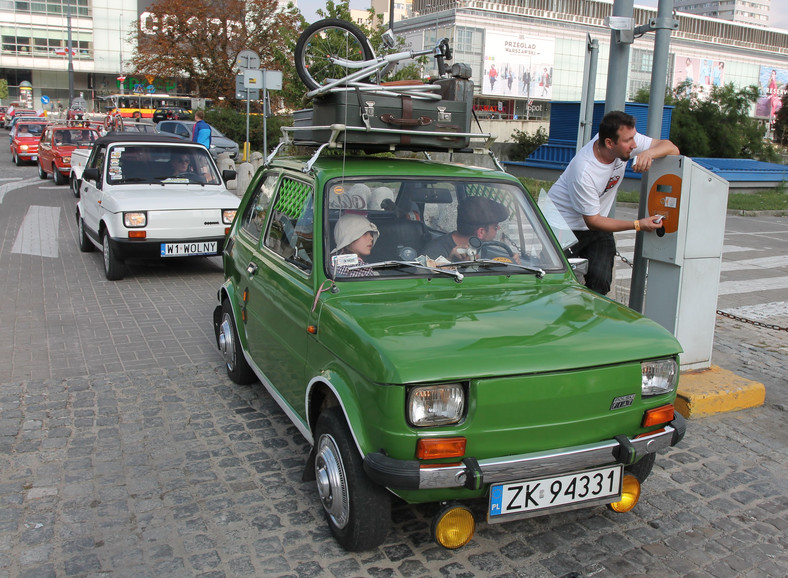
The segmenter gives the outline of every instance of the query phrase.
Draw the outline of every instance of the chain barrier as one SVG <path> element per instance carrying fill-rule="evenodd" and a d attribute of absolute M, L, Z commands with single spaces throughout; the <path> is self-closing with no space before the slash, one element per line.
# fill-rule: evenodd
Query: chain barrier
<path fill-rule="evenodd" d="M 788 331 L 788 327 L 783 327 L 773 324 L 764 323 L 739 316 L 720 310 L 716 310 L 716 314 L 733 320 L 749 324 L 758 327 L 762 327 L 768 329 L 780 331 Z M 633 264 L 616 249 L 616 254 L 620 259 L 623 262 L 632 268 Z"/>

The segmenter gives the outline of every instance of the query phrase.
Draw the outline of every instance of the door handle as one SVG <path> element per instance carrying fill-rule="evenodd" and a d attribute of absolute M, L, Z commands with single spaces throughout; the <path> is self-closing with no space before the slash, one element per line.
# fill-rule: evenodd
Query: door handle
<path fill-rule="evenodd" d="M 250 262 L 247 267 L 247 273 L 251 276 L 255 275 L 258 269 L 258 265 L 253 262 Z"/>

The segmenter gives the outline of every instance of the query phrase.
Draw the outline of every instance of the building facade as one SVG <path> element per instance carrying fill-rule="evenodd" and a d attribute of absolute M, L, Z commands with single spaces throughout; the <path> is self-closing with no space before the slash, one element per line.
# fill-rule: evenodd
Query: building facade
<path fill-rule="evenodd" d="M 736 22 L 749 24 L 757 26 L 768 26 L 771 0 L 674 0 L 674 8 L 678 11 Z"/>
<path fill-rule="evenodd" d="M 595 84 L 595 100 L 605 100 L 611 32 L 605 21 L 612 13 L 612 3 L 596 0 L 448 0 L 436 7 L 434 1 L 414 0 L 414 18 L 395 24 L 395 32 L 404 38 L 407 46 L 417 49 L 433 45 L 437 38 L 448 37 L 454 50 L 454 61 L 471 65 L 475 87 L 475 107 L 479 116 L 506 119 L 549 119 L 552 101 L 580 101 L 588 37 L 599 41 L 598 69 Z M 687 14 L 677 13 L 679 27 L 671 35 L 668 77 L 668 86 L 675 87 L 689 80 L 693 91 L 703 98 L 715 86 L 731 83 L 738 88 L 755 85 L 761 93 L 752 115 L 765 120 L 774 116 L 788 85 L 788 32 Z M 650 86 L 655 34 L 646 33 L 631 44 L 626 95 L 628 101 L 642 88 Z M 634 23 L 636 27 L 656 18 L 656 10 L 635 6 Z M 424 74 L 436 74 L 435 68 L 426 70 Z"/>

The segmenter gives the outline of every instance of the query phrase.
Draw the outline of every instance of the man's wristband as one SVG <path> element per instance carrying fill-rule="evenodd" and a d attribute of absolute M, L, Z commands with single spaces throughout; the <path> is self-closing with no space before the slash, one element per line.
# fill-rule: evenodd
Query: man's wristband
<path fill-rule="evenodd" d="M 635 220 L 634 223 L 634 228 L 636 232 L 641 230 L 641 226 L 639 220 Z"/>

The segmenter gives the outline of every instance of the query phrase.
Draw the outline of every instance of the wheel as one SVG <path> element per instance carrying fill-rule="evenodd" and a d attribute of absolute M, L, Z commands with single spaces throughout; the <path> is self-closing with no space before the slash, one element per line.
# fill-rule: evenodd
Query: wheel
<path fill-rule="evenodd" d="M 116 115 L 113 124 L 113 130 L 116 132 L 123 132 L 124 128 L 123 123 L 123 119 L 122 117 L 120 114 Z"/>
<path fill-rule="evenodd" d="M 66 178 L 62 173 L 57 167 L 53 166 L 53 175 L 54 183 L 59 186 L 66 184 Z"/>
<path fill-rule="evenodd" d="M 625 468 L 625 472 L 634 475 L 638 480 L 642 484 L 650 474 L 655 463 L 656 453 L 649 453 L 634 464 Z"/>
<path fill-rule="evenodd" d="M 247 362 L 241 349 L 240 343 L 236 329 L 232 309 L 228 300 L 223 300 L 222 305 L 222 316 L 218 336 L 218 343 L 221 354 L 224 359 L 228 376 L 233 382 L 242 385 L 253 383 L 257 378 L 253 371 Z"/>
<path fill-rule="evenodd" d="M 16 166 L 21 166 L 22 164 L 21 160 L 15 150 L 13 153 L 13 161 Z"/>
<path fill-rule="evenodd" d="M 331 532 L 340 545 L 348 551 L 363 551 L 379 546 L 385 539 L 390 525 L 391 511 L 389 494 L 386 489 L 373 483 L 366 475 L 363 469 L 363 460 L 351 436 L 340 408 L 332 407 L 323 411 L 318 418 L 315 432 L 315 473 L 318 492 Z"/>
<path fill-rule="evenodd" d="M 94 250 L 94 246 L 88 237 L 85 231 L 84 224 L 84 220 L 80 217 L 78 217 L 78 239 L 79 247 L 81 252 L 91 252 Z"/>
<path fill-rule="evenodd" d="M 328 57 L 333 56 L 355 61 L 370 60 L 374 58 L 374 54 L 363 32 L 354 25 L 344 20 L 329 18 L 314 23 L 305 30 L 298 39 L 295 49 L 295 63 L 297 74 L 310 91 L 318 88 L 328 80 L 342 78 L 354 70 L 329 62 Z"/>
<path fill-rule="evenodd" d="M 481 258 L 497 258 L 504 257 L 514 261 L 514 254 L 511 248 L 507 244 L 500 241 L 487 241 L 482 242 L 479 254 Z"/>
<path fill-rule="evenodd" d="M 76 178 L 72 175 L 70 181 L 70 185 L 72 192 L 76 198 L 80 197 L 81 180 Z"/>
<path fill-rule="evenodd" d="M 39 159 L 38 166 L 38 174 L 39 178 L 43 180 L 47 179 L 47 173 L 44 171 L 40 160 Z"/>
<path fill-rule="evenodd" d="M 109 234 L 105 232 L 102 237 L 103 259 L 105 276 L 108 280 L 113 281 L 122 279 L 124 274 L 124 262 L 118 258 L 114 251 L 110 242 Z"/>
<path fill-rule="evenodd" d="M 107 131 L 109 131 L 112 125 L 113 120 L 113 116 L 109 113 L 105 118 L 103 122 L 104 128 Z"/>

